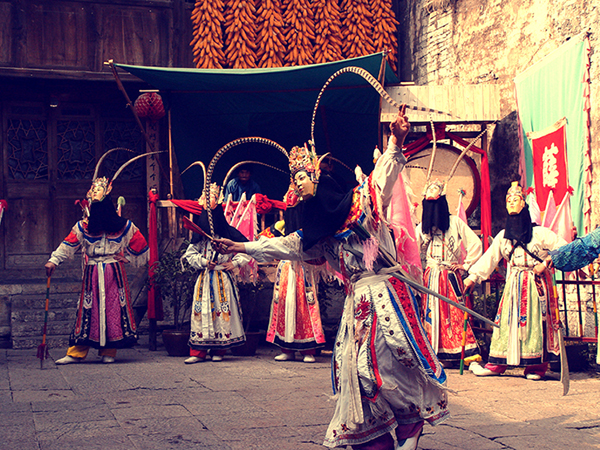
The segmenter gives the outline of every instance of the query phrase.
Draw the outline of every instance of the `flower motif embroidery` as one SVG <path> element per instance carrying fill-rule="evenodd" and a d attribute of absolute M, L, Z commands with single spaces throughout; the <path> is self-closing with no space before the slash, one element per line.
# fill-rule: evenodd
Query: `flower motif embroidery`
<path fill-rule="evenodd" d="M 364 299 L 364 296 L 359 302 L 355 309 L 355 319 L 359 321 L 364 321 L 368 316 L 370 312 L 370 303 Z"/>

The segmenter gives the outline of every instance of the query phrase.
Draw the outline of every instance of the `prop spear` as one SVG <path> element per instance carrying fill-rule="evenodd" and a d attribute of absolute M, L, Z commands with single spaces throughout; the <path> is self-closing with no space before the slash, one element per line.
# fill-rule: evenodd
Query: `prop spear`
<path fill-rule="evenodd" d="M 40 360 L 40 369 L 43 370 L 43 363 L 44 359 L 48 358 L 49 354 L 48 349 L 46 344 L 47 324 L 49 304 L 49 297 L 50 283 L 51 277 L 48 275 L 47 282 L 45 309 L 44 319 L 43 334 L 42 343 L 38 346 L 37 351 L 37 356 Z"/>
<path fill-rule="evenodd" d="M 399 267 L 396 272 L 389 274 L 392 276 L 421 292 L 434 296 L 459 309 L 470 314 L 491 326 L 499 328 L 497 324 L 478 313 L 457 302 L 454 301 L 428 288 L 413 280 L 409 275 L 404 273 Z M 397 261 L 387 252 L 380 247 L 378 249 L 379 255 L 387 267 L 393 267 L 398 265 Z M 361 225 L 355 222 L 350 228 L 362 239 L 367 239 L 371 237 L 370 233 Z M 344 246 L 344 249 L 353 253 L 358 253 L 350 247 Z"/>

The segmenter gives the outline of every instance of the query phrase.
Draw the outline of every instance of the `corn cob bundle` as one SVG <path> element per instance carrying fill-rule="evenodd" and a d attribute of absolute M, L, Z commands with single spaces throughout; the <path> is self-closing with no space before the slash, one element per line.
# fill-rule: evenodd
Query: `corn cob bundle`
<path fill-rule="evenodd" d="M 313 7 L 315 18 L 315 30 L 314 63 L 323 63 L 341 60 L 343 58 L 342 53 L 341 11 L 339 7 L 338 0 L 314 0 Z"/>
<path fill-rule="evenodd" d="M 371 21 L 372 17 L 368 0 L 343 0 L 341 6 L 343 16 L 342 23 L 342 39 L 343 45 L 342 50 L 344 58 L 351 58 L 368 55 L 374 53 L 374 48 L 372 42 L 372 32 L 373 26 Z"/>
<path fill-rule="evenodd" d="M 397 57 L 397 27 L 399 23 L 396 19 L 392 7 L 392 0 L 378 0 L 373 3 L 372 8 L 373 17 L 372 21 L 373 25 L 373 42 L 375 52 L 388 51 L 387 59 L 395 73 L 396 69 Z"/>
<path fill-rule="evenodd" d="M 287 0 L 284 7 L 285 39 L 287 43 L 287 52 L 284 58 L 286 65 L 293 66 L 310 64 L 314 62 L 313 49 L 313 42 L 315 38 L 313 12 L 309 0 Z"/>
<path fill-rule="evenodd" d="M 225 57 L 223 51 L 223 42 L 222 23 L 224 22 L 223 11 L 223 4 L 222 0 L 197 0 L 192 14 L 193 32 L 193 38 L 190 45 L 193 49 L 194 61 L 196 68 L 222 68 L 225 62 Z"/>
<path fill-rule="evenodd" d="M 280 0 L 261 0 L 257 12 L 256 25 L 257 23 L 257 40 L 256 38 L 257 49 L 256 53 L 258 62 L 257 66 L 262 68 L 281 67 L 284 65 L 284 58 L 286 46 L 284 35 L 284 21 L 282 15 L 282 6 Z"/>
<path fill-rule="evenodd" d="M 225 56 L 228 67 L 233 68 L 252 68 L 256 67 L 256 46 L 255 42 L 256 38 L 255 21 L 256 21 L 254 0 L 226 0 L 225 5 Z"/>

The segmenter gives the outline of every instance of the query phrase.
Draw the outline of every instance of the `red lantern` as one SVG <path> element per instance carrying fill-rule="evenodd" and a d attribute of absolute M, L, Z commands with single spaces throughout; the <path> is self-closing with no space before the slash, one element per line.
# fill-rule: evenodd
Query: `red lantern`
<path fill-rule="evenodd" d="M 162 118 L 165 114 L 164 105 L 161 96 L 154 92 L 148 92 L 140 95 L 136 100 L 134 104 L 135 111 L 140 118 L 143 118 L 153 122 Z"/>

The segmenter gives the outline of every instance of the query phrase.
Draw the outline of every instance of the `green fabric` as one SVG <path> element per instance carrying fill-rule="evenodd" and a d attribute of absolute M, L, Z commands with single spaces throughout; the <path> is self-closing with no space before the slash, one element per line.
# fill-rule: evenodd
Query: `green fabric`
<path fill-rule="evenodd" d="M 571 208 L 573 219 L 579 231 L 583 231 L 584 183 L 585 179 L 584 168 L 584 132 L 586 124 L 584 110 L 584 84 L 582 83 L 584 71 L 585 46 L 582 35 L 572 39 L 526 71 L 515 78 L 516 90 L 519 115 L 523 129 L 523 142 L 527 180 L 527 186 L 534 186 L 532 152 L 531 143 L 525 133 L 533 131 L 541 131 L 552 125 L 563 117 L 567 118 L 566 134 L 569 183 L 574 189 L 574 194 L 571 198 Z M 539 205 L 543 209 L 547 205 Z"/>
<path fill-rule="evenodd" d="M 383 53 L 326 64 L 266 69 L 188 69 L 144 67 L 116 64 L 120 68 L 138 77 L 159 90 L 167 108 L 171 108 L 173 146 L 181 170 L 198 159 L 208 164 L 218 149 L 234 139 L 249 136 L 257 136 L 274 140 L 288 150 L 295 145 L 302 145 L 309 140 L 312 113 L 319 91 L 330 76 L 341 68 L 354 65 L 363 68 L 378 79 Z M 358 163 L 367 174 L 372 168 L 372 151 L 378 143 L 379 107 L 381 96 L 361 77 L 351 72 L 337 77 L 323 94 L 315 122 L 315 139 L 318 154 L 329 152 L 353 168 Z M 256 160 L 268 163 L 287 171 L 287 159 L 273 147 L 257 144 L 243 144 L 226 153 L 218 162 L 212 181 L 221 184 L 228 169 L 240 160 Z M 257 165 L 254 169 L 253 178 L 270 198 L 281 199 L 287 190 L 289 179 L 288 175 Z M 202 184 L 201 169 L 195 167 L 182 176 L 186 198 L 199 197 Z M 386 84 L 399 82 L 386 62 Z M 338 166 L 337 171 L 350 182 L 354 174 Z"/>

